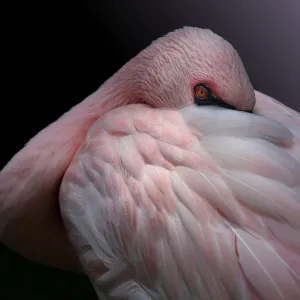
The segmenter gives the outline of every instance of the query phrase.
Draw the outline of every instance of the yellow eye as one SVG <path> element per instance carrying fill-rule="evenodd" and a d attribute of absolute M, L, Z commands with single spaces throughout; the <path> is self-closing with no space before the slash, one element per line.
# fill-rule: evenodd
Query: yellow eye
<path fill-rule="evenodd" d="M 195 91 L 197 96 L 199 97 L 197 98 L 203 99 L 203 100 L 207 98 L 208 94 L 208 90 L 203 86 L 199 86 L 197 88 L 196 86 L 196 91 Z"/>

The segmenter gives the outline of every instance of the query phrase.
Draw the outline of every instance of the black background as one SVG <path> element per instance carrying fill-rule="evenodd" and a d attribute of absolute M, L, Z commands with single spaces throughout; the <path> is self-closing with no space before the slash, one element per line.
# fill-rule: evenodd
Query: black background
<path fill-rule="evenodd" d="M 215 0 L 208 1 L 194 0 L 167 0 L 163 1 L 147 0 L 106 1 L 82 0 L 69 2 L 41 1 L 34 3 L 24 1 L 22 5 L 11 0 L 9 8 L 1 9 L 5 22 L 2 43 L 2 55 L 3 91 L 1 99 L 1 167 L 35 134 L 71 107 L 82 100 L 96 89 L 125 63 L 155 39 L 171 30 L 187 25 L 211 29 L 231 42 L 238 51 L 244 63 L 255 89 L 259 90 L 300 111 L 299 87 L 300 81 L 300 0 L 255 0 L 247 1 L 233 0 L 229 1 Z M 0 251 L 0 299 L 17 299 L 22 296 L 43 299 L 81 299 L 78 288 L 87 293 L 85 299 L 93 299 L 90 285 L 81 278 L 39 266 L 16 256 L 2 247 Z M 54 285 L 62 288 L 51 289 Z"/>

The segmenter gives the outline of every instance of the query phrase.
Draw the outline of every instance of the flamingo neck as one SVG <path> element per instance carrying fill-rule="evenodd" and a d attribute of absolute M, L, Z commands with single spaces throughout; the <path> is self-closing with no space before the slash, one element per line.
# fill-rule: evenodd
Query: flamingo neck
<path fill-rule="evenodd" d="M 42 158 L 57 156 L 63 164 L 65 166 L 69 164 L 74 154 L 83 140 L 92 124 L 105 113 L 119 106 L 137 102 L 139 101 L 134 95 L 134 90 L 130 86 L 129 82 L 131 77 L 129 73 L 129 68 L 126 66 L 111 78 L 106 81 L 100 88 L 80 103 L 72 108 L 57 120 L 41 131 L 27 143 L 25 147 L 15 155 L 11 161 L 13 161 L 19 157 L 28 158 L 34 153 Z M 2 171 L 2 172 L 8 167 L 9 163 Z"/>
<path fill-rule="evenodd" d="M 131 79 L 128 69 L 123 67 L 119 72 L 109 79 L 95 92 L 40 132 L 27 143 L 25 147 L 18 152 L 7 164 L 0 172 L 0 207 L 5 208 L 7 205 L 7 210 L 17 210 L 21 211 L 22 204 L 32 200 L 47 197 L 57 197 L 60 183 L 77 150 L 84 139 L 89 129 L 97 119 L 107 112 L 121 105 L 124 105 L 138 101 L 128 83 Z M 6 223 L 3 217 L 0 223 L 0 237 L 1 235 L 1 227 Z M 6 214 L 6 211 L 0 213 Z"/>

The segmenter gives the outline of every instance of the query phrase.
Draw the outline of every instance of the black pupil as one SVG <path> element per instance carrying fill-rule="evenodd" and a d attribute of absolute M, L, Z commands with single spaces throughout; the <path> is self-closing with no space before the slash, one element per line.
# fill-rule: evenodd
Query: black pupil
<path fill-rule="evenodd" d="M 205 90 L 201 88 L 200 89 L 200 95 L 203 96 L 205 95 Z"/>

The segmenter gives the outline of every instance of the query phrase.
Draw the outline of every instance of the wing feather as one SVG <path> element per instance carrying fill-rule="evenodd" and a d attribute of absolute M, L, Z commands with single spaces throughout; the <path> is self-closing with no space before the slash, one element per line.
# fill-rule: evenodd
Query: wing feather
<path fill-rule="evenodd" d="M 63 216 L 68 224 L 71 238 L 81 254 L 85 251 L 88 255 L 81 255 L 83 265 L 89 270 L 96 289 L 103 289 L 110 296 L 129 299 L 197 299 L 201 300 L 232 299 L 299 299 L 300 223 L 300 164 L 291 150 L 295 141 L 295 134 L 275 121 L 252 114 L 211 107 L 200 109 L 194 106 L 187 107 L 180 110 L 157 110 L 141 105 L 131 105 L 113 110 L 113 119 L 124 121 L 111 125 L 109 116 L 95 124 L 66 174 L 61 189 L 61 208 Z M 108 270 L 100 272 L 95 260 L 102 262 Z"/>

